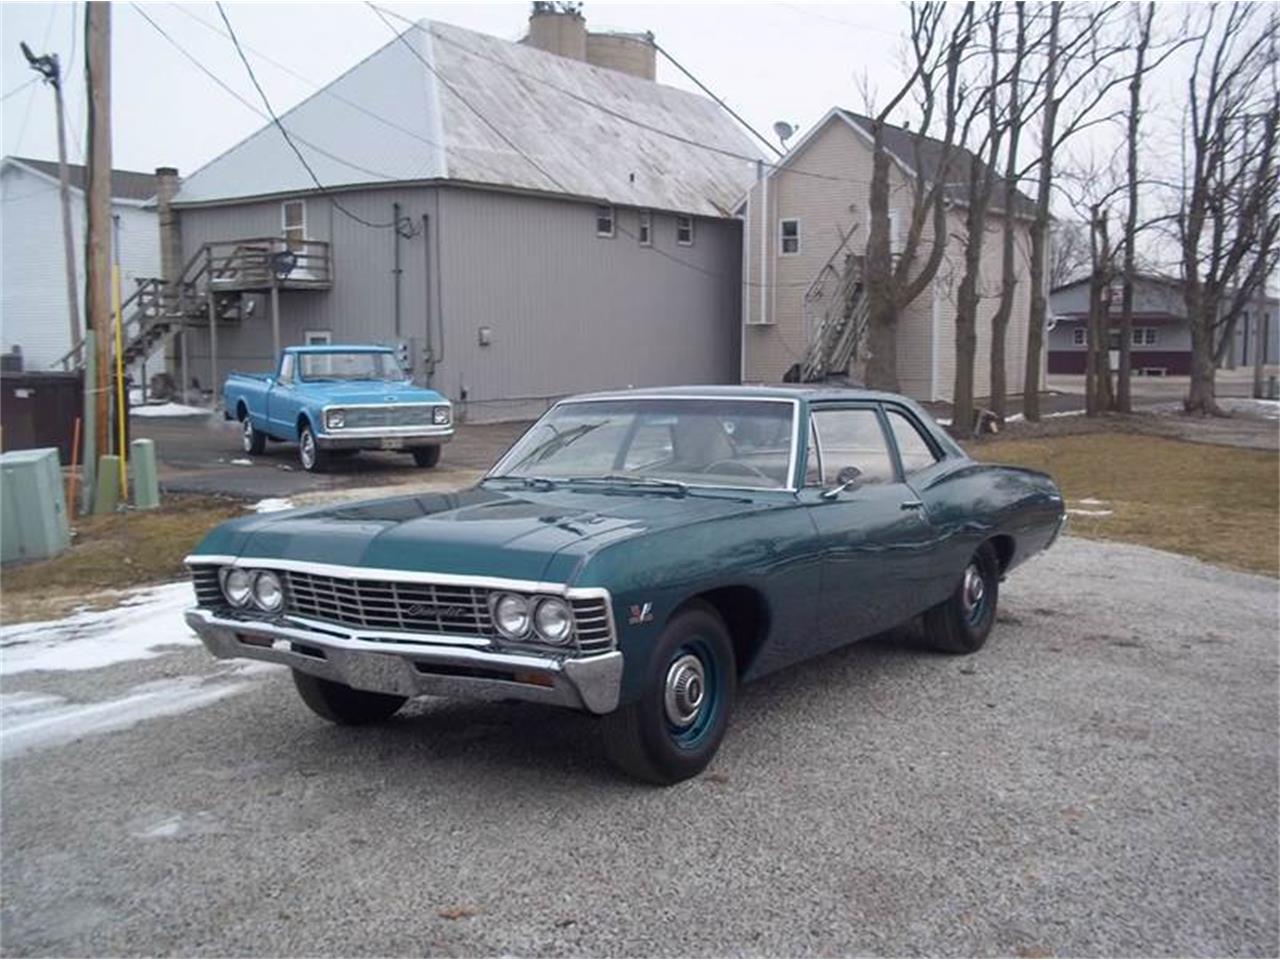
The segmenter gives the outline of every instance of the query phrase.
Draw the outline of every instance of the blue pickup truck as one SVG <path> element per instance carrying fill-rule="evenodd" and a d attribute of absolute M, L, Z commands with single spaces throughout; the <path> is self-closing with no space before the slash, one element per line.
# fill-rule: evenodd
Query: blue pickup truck
<path fill-rule="evenodd" d="M 244 452 L 262 454 L 267 441 L 297 442 L 302 468 L 312 472 L 323 471 L 332 459 L 361 450 L 388 450 L 410 452 L 418 466 L 434 467 L 439 461 L 441 445 L 453 436 L 452 408 L 448 400 L 434 390 L 414 386 L 404 375 L 391 348 L 367 345 L 287 347 L 280 356 L 276 374 L 230 374 L 223 385 L 224 417 L 241 422 Z"/>

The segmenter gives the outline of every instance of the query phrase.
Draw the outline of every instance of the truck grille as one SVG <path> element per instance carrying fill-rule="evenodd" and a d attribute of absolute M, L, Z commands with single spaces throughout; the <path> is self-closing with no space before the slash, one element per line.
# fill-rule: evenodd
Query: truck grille
<path fill-rule="evenodd" d="M 345 407 L 345 428 L 395 427 L 400 426 L 426 426 L 432 423 L 432 404 L 414 404 L 410 405 L 375 407 Z"/>
<path fill-rule="evenodd" d="M 494 629 L 488 604 L 489 588 L 399 581 L 345 578 L 298 571 L 277 571 L 284 582 L 286 600 L 285 613 L 353 630 L 391 631 L 415 634 L 475 637 L 504 642 Z M 576 627 L 571 645 L 542 648 L 584 656 L 606 652 L 614 647 L 614 634 L 607 600 L 603 596 L 570 600 Z M 198 606 L 225 610 L 228 606 L 220 588 L 217 565 L 194 565 L 190 568 Z M 543 646 L 535 642 L 510 645 L 519 648 Z"/>

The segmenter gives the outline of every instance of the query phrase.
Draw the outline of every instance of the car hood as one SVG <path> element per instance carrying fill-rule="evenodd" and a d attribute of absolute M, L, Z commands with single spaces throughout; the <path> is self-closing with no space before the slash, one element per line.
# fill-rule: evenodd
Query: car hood
<path fill-rule="evenodd" d="M 298 389 L 305 395 L 332 404 L 372 405 L 392 403 L 444 403 L 444 398 L 438 392 L 403 382 L 393 381 L 380 382 L 372 381 L 354 381 L 350 382 L 323 381 L 319 382 L 299 382 Z"/>
<path fill-rule="evenodd" d="M 568 582 L 579 561 L 592 551 L 624 539 L 762 508 L 754 500 L 707 495 L 676 496 L 650 492 L 506 491 L 475 487 L 455 493 L 424 494 L 243 518 L 218 526 L 200 545 L 196 553 L 331 564 L 378 569 Z M 567 552 L 568 560 L 551 567 L 553 559 Z"/>

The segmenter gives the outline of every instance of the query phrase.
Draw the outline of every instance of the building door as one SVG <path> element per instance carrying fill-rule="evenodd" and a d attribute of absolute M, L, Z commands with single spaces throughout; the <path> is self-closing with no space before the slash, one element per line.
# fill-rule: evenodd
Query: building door
<path fill-rule="evenodd" d="M 281 204 L 282 218 L 282 231 L 287 249 L 297 257 L 297 265 L 291 275 L 295 277 L 310 278 L 315 276 L 314 266 L 309 257 L 314 251 L 308 242 L 307 217 L 307 205 L 305 200 L 287 200 Z"/>

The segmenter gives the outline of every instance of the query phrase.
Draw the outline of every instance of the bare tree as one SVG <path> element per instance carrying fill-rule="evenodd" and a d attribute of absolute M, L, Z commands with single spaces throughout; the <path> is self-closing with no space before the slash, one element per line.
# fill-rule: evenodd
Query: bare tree
<path fill-rule="evenodd" d="M 1109 231 L 1109 214 L 1105 199 L 1094 203 L 1091 208 L 1090 229 L 1091 266 L 1086 368 L 1086 416 L 1097 416 L 1112 405 L 1112 384 L 1110 366 L 1110 319 L 1112 282 L 1114 275 L 1113 251 Z"/>
<path fill-rule="evenodd" d="M 1050 227 L 1049 260 L 1047 272 L 1048 289 L 1052 290 L 1085 277 L 1090 269 L 1090 258 L 1087 223 L 1074 220 L 1060 219 L 1053 222 Z"/>
<path fill-rule="evenodd" d="M 945 195 L 947 179 L 956 153 L 957 118 L 963 95 L 959 74 L 974 27 L 974 4 L 967 3 L 951 29 L 947 29 L 944 3 L 922 3 L 909 6 L 911 75 L 882 108 L 872 114 L 872 175 L 869 193 L 869 222 L 864 279 L 868 310 L 867 384 L 894 391 L 898 389 L 896 339 L 900 313 L 928 288 L 944 258 L 947 239 Z M 898 169 L 908 182 L 909 205 L 905 235 L 896 238 L 890 211 L 893 161 L 885 138 L 889 118 L 909 94 L 915 94 L 922 120 L 913 142 L 913 170 Z M 927 148 L 926 136 L 936 117 L 940 117 L 944 134 Z M 934 152 L 926 163 L 926 148 Z"/>
<path fill-rule="evenodd" d="M 1220 412 L 1216 402 L 1215 369 L 1229 350 L 1240 315 L 1275 268 L 1280 250 L 1280 180 L 1276 165 L 1277 125 L 1280 120 L 1280 95 L 1273 80 L 1278 20 L 1274 10 L 1264 15 L 1254 4 L 1235 2 L 1224 8 L 1216 3 L 1207 9 L 1188 85 L 1187 120 L 1183 140 L 1189 153 L 1185 164 L 1176 226 L 1181 250 L 1184 303 L 1192 340 L 1191 384 L 1185 403 L 1187 411 L 1206 415 Z"/>

